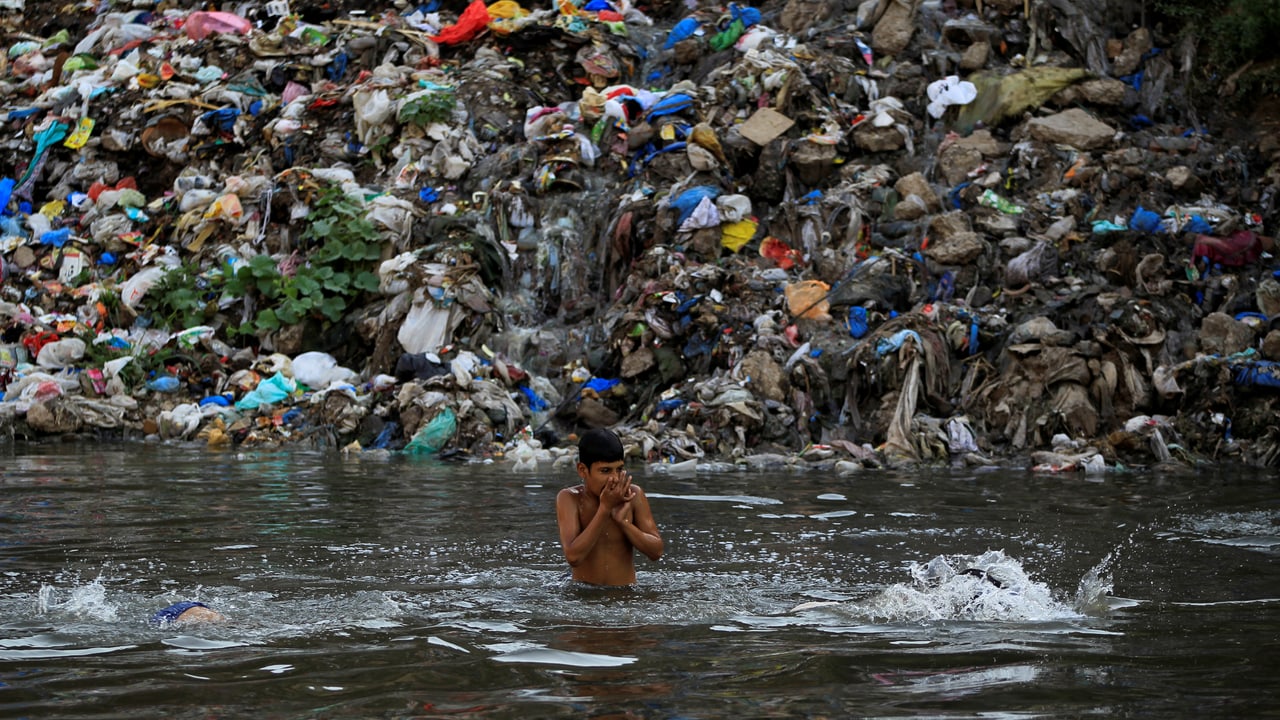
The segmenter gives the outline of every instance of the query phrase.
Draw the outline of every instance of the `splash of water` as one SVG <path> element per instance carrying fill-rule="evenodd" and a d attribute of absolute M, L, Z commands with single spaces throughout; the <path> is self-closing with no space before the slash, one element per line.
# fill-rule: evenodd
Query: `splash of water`
<path fill-rule="evenodd" d="M 68 615 L 73 617 L 103 622 L 115 622 L 118 618 L 119 605 L 107 599 L 106 589 L 100 576 L 88 584 L 76 586 L 67 591 L 65 599 L 60 599 L 61 591 L 57 588 L 48 584 L 42 585 L 35 598 L 36 610 L 38 615 L 57 614 Z"/>
<path fill-rule="evenodd" d="M 956 620 L 1013 622 L 1022 621 L 1038 622 L 1076 617 L 1079 612 L 1056 598 L 1048 586 L 1029 577 L 1020 562 L 999 551 L 989 551 L 977 556 L 962 555 L 938 556 L 926 563 L 914 563 L 910 566 L 911 582 L 891 585 L 858 605 L 860 611 L 873 619 L 894 622 L 924 622 Z"/>

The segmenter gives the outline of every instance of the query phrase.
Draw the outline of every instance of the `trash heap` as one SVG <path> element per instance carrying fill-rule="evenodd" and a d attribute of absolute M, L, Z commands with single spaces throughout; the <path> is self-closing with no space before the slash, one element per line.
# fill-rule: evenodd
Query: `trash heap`
<path fill-rule="evenodd" d="M 368 5 L 277 1 L 223 7 L 139 3 L 68 6 L 13 0 L 0 7 L 9 37 L 0 92 L 9 133 L 0 142 L 0 430 L 23 439 L 70 434 L 256 446 L 298 443 L 353 452 L 400 451 L 474 460 L 513 459 L 520 468 L 571 458 L 573 434 L 584 427 L 616 427 L 634 457 L 664 471 L 798 466 L 848 472 L 892 463 L 1024 463 L 1043 470 L 1091 470 L 1226 460 L 1262 466 L 1280 463 L 1280 274 L 1273 255 L 1280 134 L 1218 118 L 1207 124 L 1185 90 L 1195 49 L 1134 25 L 1138 3 L 878 0 L 791 0 L 763 5 L 572 0 L 527 7 L 515 1 Z"/>

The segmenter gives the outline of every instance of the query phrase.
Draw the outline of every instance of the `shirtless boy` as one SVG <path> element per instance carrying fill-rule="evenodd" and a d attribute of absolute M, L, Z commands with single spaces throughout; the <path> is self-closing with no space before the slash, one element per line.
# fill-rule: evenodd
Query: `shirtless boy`
<path fill-rule="evenodd" d="M 579 459 L 577 470 L 584 484 L 559 491 L 557 498 L 557 514 L 561 544 L 574 580 L 591 584 L 616 586 L 633 584 L 637 581 L 632 549 L 637 549 L 654 562 L 663 554 L 663 543 L 643 490 L 632 482 L 629 474 L 624 470 L 623 447 L 616 435 L 608 430 L 598 429 L 585 432 L 579 442 Z"/>

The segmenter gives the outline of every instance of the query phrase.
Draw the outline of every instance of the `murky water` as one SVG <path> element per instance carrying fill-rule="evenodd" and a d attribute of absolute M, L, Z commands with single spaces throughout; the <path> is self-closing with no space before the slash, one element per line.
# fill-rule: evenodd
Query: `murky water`
<path fill-rule="evenodd" d="M 591 717 L 683 718 L 1072 716 L 1245 717 L 1273 714 L 1280 691 L 1280 491 L 1275 474 L 1206 471 L 1181 475 L 1046 476 L 1020 472 L 942 473 L 646 475 L 638 470 L 668 547 L 660 563 L 641 563 L 637 589 L 591 590 L 567 584 L 555 532 L 554 494 L 571 480 L 568 470 L 518 474 L 496 467 L 460 467 L 400 458 L 355 460 L 295 453 L 208 453 L 192 448 L 47 446 L 0 449 L 0 717 L 132 718 Z M 231 618 L 220 625 L 150 627 L 150 613 L 181 598 L 205 601 Z"/>

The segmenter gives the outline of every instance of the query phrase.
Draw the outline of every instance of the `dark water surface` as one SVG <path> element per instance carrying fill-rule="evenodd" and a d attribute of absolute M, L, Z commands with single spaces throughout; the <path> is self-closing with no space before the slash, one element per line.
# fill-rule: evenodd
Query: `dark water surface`
<path fill-rule="evenodd" d="M 666 541 L 667 555 L 655 565 L 639 559 L 640 585 L 631 590 L 590 590 L 567 584 L 555 529 L 554 494 L 572 479 L 568 469 L 517 474 L 498 466 L 452 466 L 400 458 L 359 460 L 299 453 L 208 453 L 199 448 L 0 446 L 0 717 L 133 718 L 594 717 L 678 718 L 997 717 L 1280 717 L 1280 485 L 1275 474 L 1213 471 L 1180 474 L 1034 475 L 1023 472 L 877 472 L 845 477 L 806 473 L 664 475 L 637 471 Z M 220 625 L 149 627 L 151 612 L 180 599 L 202 600 L 230 616 Z"/>

